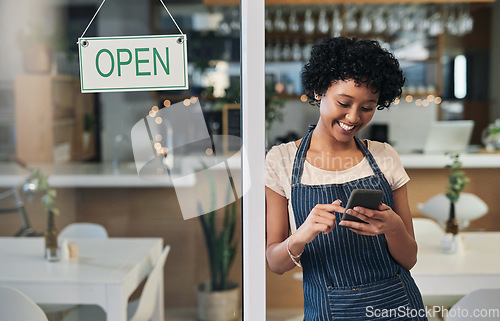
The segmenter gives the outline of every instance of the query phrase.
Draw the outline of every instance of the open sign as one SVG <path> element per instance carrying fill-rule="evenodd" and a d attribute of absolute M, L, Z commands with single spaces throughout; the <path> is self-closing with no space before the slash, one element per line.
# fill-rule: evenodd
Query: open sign
<path fill-rule="evenodd" d="M 188 88 L 188 73 L 186 43 L 186 35 L 163 35 L 161 36 L 119 37 L 105 37 L 79 38 L 78 43 L 79 47 L 81 91 L 86 92 L 142 91 L 165 90 L 179 90 Z"/>

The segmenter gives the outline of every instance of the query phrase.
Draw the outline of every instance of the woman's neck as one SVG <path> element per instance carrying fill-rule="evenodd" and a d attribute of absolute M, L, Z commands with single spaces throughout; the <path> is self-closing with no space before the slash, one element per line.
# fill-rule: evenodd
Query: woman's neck
<path fill-rule="evenodd" d="M 341 153 L 345 153 L 354 151 L 358 149 L 356 144 L 355 139 L 351 139 L 347 142 L 343 142 L 336 139 L 324 126 L 320 120 L 314 130 L 311 138 L 310 149 L 322 151 L 328 153 L 337 154 Z"/>

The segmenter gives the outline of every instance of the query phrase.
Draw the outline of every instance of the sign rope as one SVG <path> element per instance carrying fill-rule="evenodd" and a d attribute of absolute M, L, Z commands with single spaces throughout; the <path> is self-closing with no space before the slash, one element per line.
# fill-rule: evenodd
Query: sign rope
<path fill-rule="evenodd" d="M 82 34 L 80 38 L 83 38 L 85 34 L 97 15 L 102 7 L 106 0 L 103 0 L 98 8 L 96 12 L 87 26 Z M 178 25 L 168 9 L 163 0 L 160 0 L 161 3 L 165 9 L 172 20 L 179 31 L 181 35 L 185 35 L 184 34 Z"/>

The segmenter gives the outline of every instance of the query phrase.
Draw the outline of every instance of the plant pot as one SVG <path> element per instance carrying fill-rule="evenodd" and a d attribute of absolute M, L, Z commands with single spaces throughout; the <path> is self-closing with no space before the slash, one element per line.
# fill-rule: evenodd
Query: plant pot
<path fill-rule="evenodd" d="M 239 293 L 239 287 L 237 283 L 230 282 L 228 290 L 218 291 L 211 291 L 209 282 L 207 281 L 199 285 L 197 294 L 198 304 L 198 320 L 203 321 L 232 321 L 237 319 L 239 314 L 239 304 L 240 300 Z"/>

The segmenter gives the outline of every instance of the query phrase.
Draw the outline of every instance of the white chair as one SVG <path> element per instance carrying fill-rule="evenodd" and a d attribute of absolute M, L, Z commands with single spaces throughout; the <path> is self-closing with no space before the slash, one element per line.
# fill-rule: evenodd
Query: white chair
<path fill-rule="evenodd" d="M 416 235 L 434 234 L 443 235 L 444 237 L 445 232 L 443 228 L 435 221 L 433 219 L 425 218 L 413 218 L 413 226 L 415 234 Z"/>
<path fill-rule="evenodd" d="M 161 255 L 147 279 L 141 295 L 139 299 L 128 303 L 127 311 L 128 321 L 149 321 L 153 315 L 157 300 L 159 281 L 167 257 L 171 247 L 168 244 L 164 249 Z M 100 307 L 93 305 L 83 305 L 70 311 L 63 319 L 63 321 L 83 321 L 87 320 L 98 321 L 106 321 L 106 314 Z"/>
<path fill-rule="evenodd" d="M 108 238 L 108 234 L 106 230 L 101 224 L 92 223 L 76 222 L 78 223 L 72 223 L 68 225 L 60 231 L 59 236 L 58 234 L 59 239 L 70 238 Z"/>
<path fill-rule="evenodd" d="M 486 203 L 474 194 L 468 193 L 461 193 L 460 197 L 455 205 L 455 211 L 456 219 L 461 229 L 468 227 L 470 222 L 471 221 L 481 217 L 488 213 L 488 207 Z M 417 209 L 424 214 L 436 220 L 440 225 L 444 227 L 449 216 L 450 206 L 450 202 L 445 194 L 438 194 L 425 202 L 417 204 Z"/>
<path fill-rule="evenodd" d="M 64 239 L 92 238 L 108 238 L 108 234 L 106 229 L 102 225 L 94 223 L 76 222 L 77 223 L 72 223 L 63 228 L 58 235 L 59 242 Z M 52 314 L 56 315 L 57 320 L 61 318 L 61 313 L 68 310 L 76 307 L 78 305 L 60 304 L 40 304 L 40 306 L 46 314 Z"/>
<path fill-rule="evenodd" d="M 40 307 L 36 303 L 23 293 L 17 289 L 1 286 L 0 287 L 0 320 L 17 321 L 48 321 L 47 317 Z"/>
<path fill-rule="evenodd" d="M 468 294 L 461 299 L 449 310 L 445 319 L 447 321 L 463 321 L 487 320 L 494 321 L 492 320 L 500 321 L 500 289 L 479 289 Z"/>

